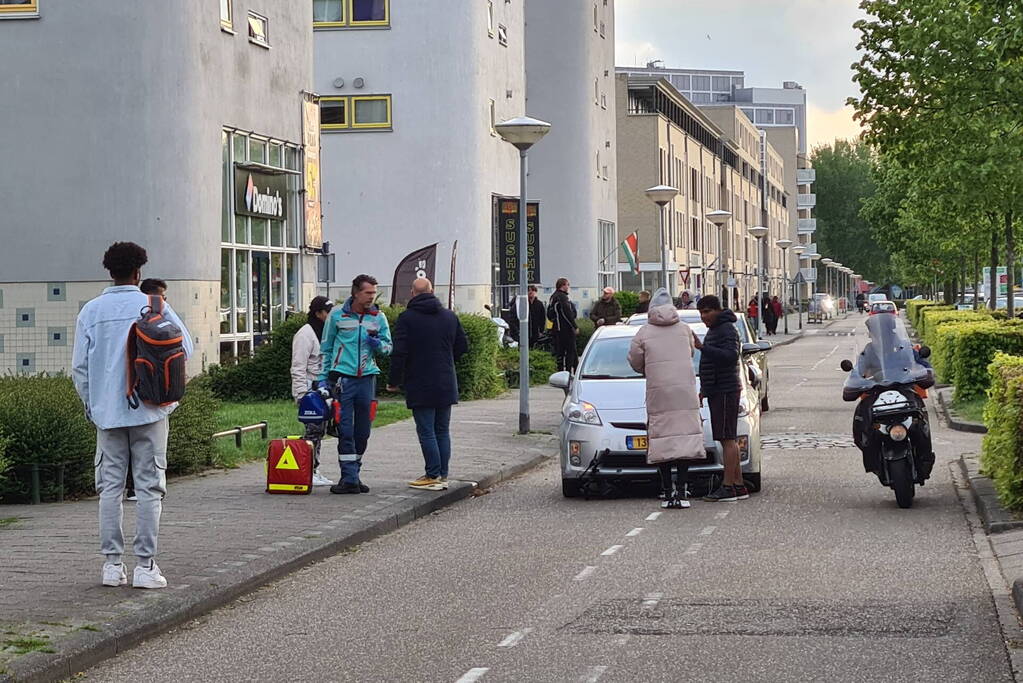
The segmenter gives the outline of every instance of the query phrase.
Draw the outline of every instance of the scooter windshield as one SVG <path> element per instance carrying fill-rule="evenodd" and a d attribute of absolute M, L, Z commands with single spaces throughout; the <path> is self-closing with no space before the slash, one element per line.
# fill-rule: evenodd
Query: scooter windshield
<path fill-rule="evenodd" d="M 930 384 L 933 371 L 916 360 L 912 343 L 902 320 L 892 314 L 882 313 L 868 317 L 866 323 L 870 339 L 858 357 L 853 370 L 849 373 L 844 386 L 845 391 L 868 391 L 876 387 L 886 387 L 899 385 Z"/>

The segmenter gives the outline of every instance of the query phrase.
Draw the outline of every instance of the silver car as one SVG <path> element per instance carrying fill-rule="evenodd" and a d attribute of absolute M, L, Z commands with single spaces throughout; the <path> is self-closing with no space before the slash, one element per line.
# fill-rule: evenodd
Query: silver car
<path fill-rule="evenodd" d="M 627 356 L 631 340 L 641 327 L 635 324 L 599 327 L 589 340 L 574 376 L 565 371 L 552 374 L 550 384 L 566 391 L 559 434 L 563 494 L 568 498 L 580 495 L 583 477 L 623 481 L 657 481 L 658 469 L 646 463 L 646 436 L 645 379 L 628 365 Z M 742 388 L 737 434 L 743 475 L 756 492 L 761 486 L 760 402 L 757 391 L 750 383 L 748 372 L 739 372 Z M 694 478 L 723 473 L 721 444 L 712 438 L 709 411 L 705 399 L 701 406 L 706 459 L 692 462 L 689 470 Z M 687 323 L 702 341 L 708 330 L 702 323 Z M 696 351 L 693 361 L 698 374 L 700 352 Z"/>

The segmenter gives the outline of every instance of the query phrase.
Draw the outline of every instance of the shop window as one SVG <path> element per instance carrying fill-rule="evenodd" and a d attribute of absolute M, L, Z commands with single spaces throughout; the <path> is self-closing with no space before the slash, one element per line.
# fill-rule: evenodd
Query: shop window
<path fill-rule="evenodd" d="M 232 251 L 229 249 L 222 249 L 220 295 L 219 312 L 220 334 L 229 334 L 232 332 L 231 325 L 231 314 L 232 310 L 231 301 L 231 287 L 232 266 L 231 259 Z"/>
<path fill-rule="evenodd" d="M 37 17 L 39 12 L 38 0 L 0 0 L 0 18 L 14 18 Z"/>
<path fill-rule="evenodd" d="M 313 11 L 314 27 L 321 28 L 368 27 L 386 27 L 390 25 L 389 0 L 313 0 Z"/>
<path fill-rule="evenodd" d="M 322 130 L 335 130 L 348 128 L 347 111 L 348 97 L 320 97 L 320 122 Z"/>
<path fill-rule="evenodd" d="M 233 0 L 220 0 L 220 21 L 221 27 L 230 31 L 233 29 Z"/>
<path fill-rule="evenodd" d="M 251 242 L 253 245 L 266 246 L 267 244 L 269 219 L 259 218 L 251 218 L 251 228 L 252 238 Z"/>
<path fill-rule="evenodd" d="M 276 143 L 271 143 L 269 149 L 269 156 L 268 165 L 276 167 L 282 167 L 283 165 L 281 144 Z"/>
<path fill-rule="evenodd" d="M 265 47 L 270 47 L 268 35 L 268 19 L 264 16 L 248 11 L 248 35 L 250 42 Z"/>
<path fill-rule="evenodd" d="M 391 95 L 381 96 L 359 96 L 351 98 L 353 114 L 352 128 L 358 129 L 385 128 L 391 128 Z"/>
<path fill-rule="evenodd" d="M 235 283 L 235 294 L 236 332 L 241 333 L 249 332 L 249 308 L 248 287 L 250 280 L 249 267 L 249 252 L 238 250 L 236 254 L 235 266 L 236 270 Z"/>
<path fill-rule="evenodd" d="M 267 141 L 251 138 L 249 141 L 249 153 L 248 160 L 255 163 L 266 164 L 266 159 Z"/>

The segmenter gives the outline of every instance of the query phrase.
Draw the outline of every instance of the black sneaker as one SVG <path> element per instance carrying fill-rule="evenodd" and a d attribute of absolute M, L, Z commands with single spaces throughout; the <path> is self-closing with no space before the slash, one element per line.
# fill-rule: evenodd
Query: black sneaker
<path fill-rule="evenodd" d="M 330 487 L 330 492 L 334 494 L 358 494 L 363 493 L 358 483 L 346 483 L 342 482 Z"/>
<path fill-rule="evenodd" d="M 722 485 L 702 499 L 705 501 L 710 502 L 733 502 L 738 500 L 735 487 Z"/>
<path fill-rule="evenodd" d="M 369 493 L 370 489 L 369 487 L 364 484 L 360 481 L 359 480 L 358 484 L 360 491 L 360 493 Z"/>
<path fill-rule="evenodd" d="M 750 493 L 748 487 L 744 484 L 733 487 L 736 495 L 736 500 L 744 500 L 750 498 Z"/>

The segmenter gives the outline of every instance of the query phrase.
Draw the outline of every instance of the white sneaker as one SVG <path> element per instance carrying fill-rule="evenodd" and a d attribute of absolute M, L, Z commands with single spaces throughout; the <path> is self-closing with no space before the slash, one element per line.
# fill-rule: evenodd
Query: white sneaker
<path fill-rule="evenodd" d="M 153 561 L 151 568 L 146 568 L 140 565 L 135 567 L 133 577 L 132 586 L 135 588 L 154 589 L 165 588 L 168 584 L 166 579 L 162 574 L 157 564 Z"/>
<path fill-rule="evenodd" d="M 312 479 L 312 486 L 330 486 L 335 483 L 321 474 L 318 469 L 314 471 Z"/>
<path fill-rule="evenodd" d="M 117 587 L 127 584 L 126 570 L 123 563 L 115 564 L 109 563 L 105 563 L 103 567 L 102 580 L 102 585 L 110 587 Z"/>
<path fill-rule="evenodd" d="M 447 477 L 440 477 L 440 490 L 448 490 L 449 488 L 449 482 Z"/>

